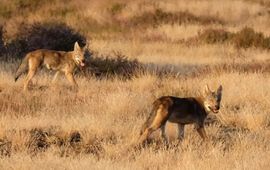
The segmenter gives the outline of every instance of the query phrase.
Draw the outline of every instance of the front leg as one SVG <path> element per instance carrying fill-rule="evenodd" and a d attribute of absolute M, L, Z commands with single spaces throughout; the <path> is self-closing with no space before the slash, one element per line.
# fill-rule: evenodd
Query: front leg
<path fill-rule="evenodd" d="M 65 72 L 65 75 L 68 80 L 74 87 L 78 88 L 78 85 L 75 80 L 74 77 L 73 73 L 69 72 Z"/>
<path fill-rule="evenodd" d="M 57 78 L 60 72 L 61 71 L 56 71 L 56 72 L 52 80 L 52 84 L 55 84 Z"/>
<path fill-rule="evenodd" d="M 196 129 L 200 136 L 204 141 L 207 140 L 208 136 L 207 138 L 206 132 L 204 128 L 204 126 L 199 126 L 197 127 L 196 128 Z"/>

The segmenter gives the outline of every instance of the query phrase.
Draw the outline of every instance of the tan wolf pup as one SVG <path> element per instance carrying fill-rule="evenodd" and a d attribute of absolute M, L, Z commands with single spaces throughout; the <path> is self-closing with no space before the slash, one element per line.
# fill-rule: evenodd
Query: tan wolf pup
<path fill-rule="evenodd" d="M 207 84 L 201 97 L 180 98 L 169 96 L 163 96 L 153 102 L 153 108 L 152 112 L 147 120 L 142 127 L 140 133 L 139 144 L 143 143 L 149 136 L 152 132 L 160 128 L 161 128 L 161 135 L 164 141 L 167 143 L 167 140 L 165 132 L 165 127 L 167 121 L 178 124 L 178 139 L 182 140 L 184 137 L 184 128 L 186 124 L 195 124 L 195 128 L 204 141 L 207 137 L 204 127 L 204 121 L 207 116 L 209 112 L 218 113 L 220 106 L 221 99 L 222 95 L 222 86 L 220 85 L 216 92 L 211 91 Z"/>
<path fill-rule="evenodd" d="M 18 68 L 15 75 L 15 83 L 19 77 L 28 69 L 28 73 L 25 80 L 24 85 L 24 90 L 28 90 L 28 85 L 31 80 L 36 73 L 37 69 L 42 65 L 47 67 L 47 69 L 51 70 L 55 70 L 56 72 L 53 78 L 52 82 L 56 82 L 55 81 L 60 72 L 63 72 L 70 83 L 77 88 L 78 86 L 74 78 L 74 72 L 76 68 L 77 67 L 81 67 L 80 68 L 85 66 L 85 59 L 84 55 L 85 53 L 86 47 L 82 48 L 79 46 L 78 42 L 75 42 L 73 51 L 66 52 L 64 51 L 58 51 L 43 49 L 39 49 L 28 53 L 22 61 L 21 65 Z"/>

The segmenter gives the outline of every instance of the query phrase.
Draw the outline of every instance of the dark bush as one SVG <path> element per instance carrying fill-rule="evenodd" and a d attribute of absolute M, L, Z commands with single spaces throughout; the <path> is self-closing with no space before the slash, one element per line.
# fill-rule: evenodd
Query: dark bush
<path fill-rule="evenodd" d="M 224 42 L 229 40 L 232 36 L 232 33 L 230 33 L 222 29 L 213 29 L 209 28 L 211 29 L 207 29 L 202 32 L 199 32 L 198 35 L 198 40 L 201 41 L 205 42 L 209 44 L 220 43 L 224 43 Z"/>
<path fill-rule="evenodd" d="M 142 64 L 135 59 L 136 60 L 130 60 L 124 55 L 118 52 L 115 52 L 114 54 L 110 56 L 106 56 L 97 54 L 93 54 L 91 59 L 90 61 L 90 65 L 88 68 L 87 72 L 91 72 L 90 73 L 95 75 L 98 77 L 113 77 L 115 76 L 123 78 L 130 78 L 138 73 L 138 71 L 142 68 Z"/>
<path fill-rule="evenodd" d="M 245 27 L 245 28 L 238 32 L 234 35 L 233 42 L 237 48 L 241 48 L 258 47 L 264 47 L 265 39 L 263 34 L 255 32 L 252 28 Z"/>
<path fill-rule="evenodd" d="M 111 14 L 112 15 L 116 15 L 122 12 L 122 11 L 126 6 L 126 4 L 120 3 L 114 3 L 108 10 Z"/>
<path fill-rule="evenodd" d="M 171 12 L 164 12 L 164 11 L 160 9 L 157 9 L 153 12 L 147 12 L 143 13 L 141 16 L 136 16 L 130 20 L 129 24 L 133 25 L 134 26 L 147 26 L 151 25 L 152 26 L 156 26 L 164 23 L 167 24 L 175 24 L 192 23 L 207 24 L 214 23 L 223 24 L 223 21 L 214 17 L 206 16 L 196 16 L 191 13 L 187 11 L 181 12 L 183 11 L 173 13 Z"/>
<path fill-rule="evenodd" d="M 209 44 L 222 43 L 229 43 L 233 45 L 237 48 L 244 48 L 244 49 L 252 47 L 266 49 L 270 49 L 270 37 L 266 37 L 260 32 L 256 32 L 251 28 L 246 27 L 241 30 L 240 31 L 235 33 L 231 33 L 222 29 L 207 29 L 202 32 L 199 32 L 197 37 L 192 38 L 187 41 L 187 43 L 191 42 L 192 43 L 205 43 Z"/>
<path fill-rule="evenodd" d="M 9 7 L 5 5 L 0 2 L 0 17 L 6 18 L 10 18 L 12 14 L 12 9 Z"/>
<path fill-rule="evenodd" d="M 46 0 L 14 0 L 15 5 L 17 9 L 23 10 L 25 9 L 30 10 L 39 9 L 37 8 L 43 5 L 47 3 L 45 2 L 49 2 Z M 54 0 L 50 0 L 50 3 L 53 3 Z"/>
<path fill-rule="evenodd" d="M 23 25 L 21 26 L 16 38 L 11 41 L 7 46 L 7 51 L 15 56 L 20 57 L 24 56 L 27 52 L 32 51 L 38 49 L 47 49 L 54 50 L 69 51 L 73 50 L 74 44 L 77 40 L 81 47 L 86 44 L 86 38 L 82 35 L 71 28 L 65 24 L 61 23 L 35 23 L 31 25 Z"/>
<path fill-rule="evenodd" d="M 262 48 L 269 49 L 270 49 L 270 37 L 265 37 L 267 38 L 264 38 L 262 46 Z"/>

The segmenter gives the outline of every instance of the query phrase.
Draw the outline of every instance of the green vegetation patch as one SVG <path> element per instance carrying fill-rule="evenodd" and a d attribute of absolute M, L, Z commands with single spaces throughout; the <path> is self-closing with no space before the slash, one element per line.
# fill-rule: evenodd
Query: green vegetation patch
<path fill-rule="evenodd" d="M 221 43 L 223 43 L 227 41 L 232 38 L 233 34 L 229 32 L 222 29 L 213 29 L 209 28 L 211 29 L 207 29 L 202 32 L 199 32 L 198 35 L 198 40 L 199 40 L 208 44 Z"/>
<path fill-rule="evenodd" d="M 122 3 L 115 3 L 109 8 L 108 9 L 109 13 L 114 16 L 115 15 L 116 15 L 122 12 L 122 11 L 126 6 L 126 4 Z"/>
<path fill-rule="evenodd" d="M 207 29 L 202 32 L 199 32 L 197 37 L 195 38 L 197 42 L 201 42 L 209 44 L 222 43 L 228 43 L 232 44 L 237 48 L 244 48 L 244 49 L 253 47 L 258 48 L 266 49 L 270 49 L 270 37 L 267 37 L 262 34 L 264 33 L 254 31 L 252 28 L 246 27 L 241 30 L 235 33 L 232 33 L 227 31 L 223 29 Z"/>
<path fill-rule="evenodd" d="M 115 52 L 110 55 L 106 56 L 97 54 L 93 54 L 91 59 L 90 62 L 90 68 L 89 66 L 87 72 L 98 77 L 114 77 L 116 76 L 124 79 L 128 79 L 132 77 L 138 73 L 143 67 L 142 63 L 135 59 L 132 60 L 128 59 L 128 57 L 124 55 L 119 52 Z"/>
<path fill-rule="evenodd" d="M 190 23 L 209 24 L 215 23 L 218 24 L 223 24 L 225 23 L 221 20 L 215 17 L 207 16 L 196 16 L 191 13 L 187 11 L 181 12 L 183 11 L 173 13 L 171 12 L 166 12 L 160 9 L 157 9 L 153 12 L 146 12 L 139 16 L 136 16 L 130 19 L 129 24 L 133 26 L 149 26 L 149 25 L 153 26 L 157 26 L 163 24 L 177 24 Z"/>
<path fill-rule="evenodd" d="M 15 0 L 15 2 L 14 2 L 16 7 L 19 9 L 32 9 L 30 10 L 36 9 L 41 6 L 47 2 L 53 3 L 54 0 Z"/>
<path fill-rule="evenodd" d="M 12 9 L 9 7 L 1 4 L 1 1 L 0 3 L 0 16 L 7 19 L 8 17 L 9 19 L 12 15 Z"/>

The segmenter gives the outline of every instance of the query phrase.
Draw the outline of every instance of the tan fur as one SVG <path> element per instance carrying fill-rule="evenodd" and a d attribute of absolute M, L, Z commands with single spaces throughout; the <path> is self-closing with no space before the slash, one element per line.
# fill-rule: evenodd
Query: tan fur
<path fill-rule="evenodd" d="M 155 101 L 154 100 L 153 106 L 153 110 L 151 114 L 146 121 L 142 127 L 139 140 L 139 143 L 143 143 L 149 136 L 152 132 L 160 128 L 161 128 L 161 135 L 163 139 L 167 142 L 165 131 L 166 122 L 168 121 L 178 124 L 178 138 L 183 140 L 184 134 L 184 126 L 187 124 L 195 124 L 196 129 L 199 134 L 204 140 L 207 138 L 206 133 L 204 127 L 204 121 L 210 111 L 216 113 L 219 111 L 221 98 L 222 94 L 222 86 L 219 87 L 215 93 L 211 91 L 208 86 L 206 86 L 202 97 L 181 98 L 170 96 L 165 96 L 161 97 Z"/>
<path fill-rule="evenodd" d="M 15 82 L 19 77 L 19 76 L 25 72 L 28 68 L 28 73 L 25 80 L 24 85 L 24 90 L 28 90 L 28 85 L 31 80 L 36 73 L 37 69 L 41 66 L 45 66 L 47 69 L 51 70 L 55 70 L 56 72 L 52 82 L 56 82 L 55 81 L 60 72 L 63 72 L 68 80 L 73 86 L 78 87 L 73 75 L 76 67 L 82 67 L 85 65 L 84 61 L 84 57 L 85 49 L 80 47 L 77 42 L 74 45 L 74 50 L 69 52 L 61 51 L 57 51 L 44 49 L 40 49 L 32 52 L 29 52 L 22 61 L 22 62 L 17 71 L 15 75 Z"/>

